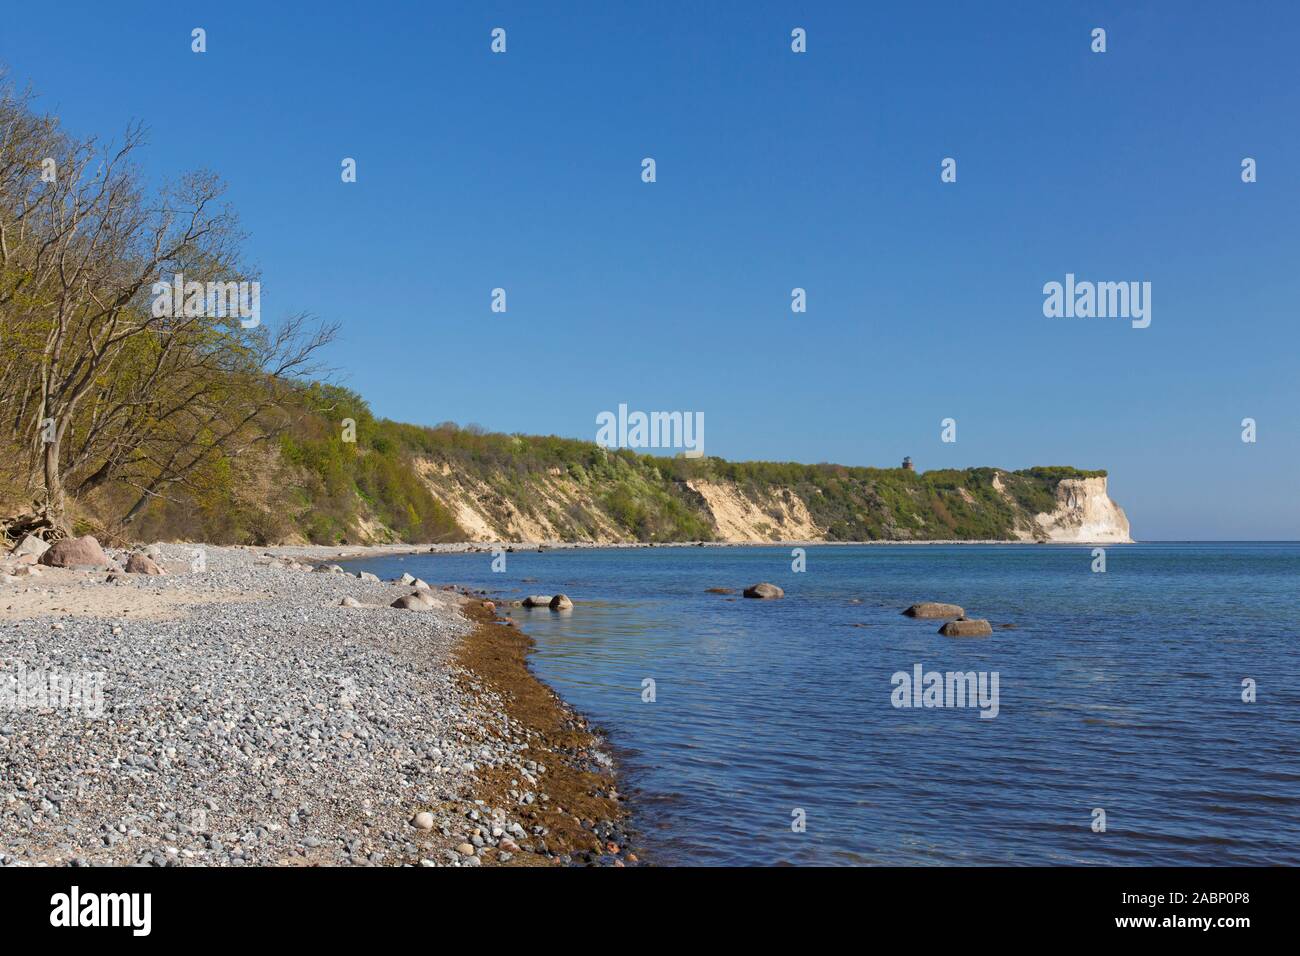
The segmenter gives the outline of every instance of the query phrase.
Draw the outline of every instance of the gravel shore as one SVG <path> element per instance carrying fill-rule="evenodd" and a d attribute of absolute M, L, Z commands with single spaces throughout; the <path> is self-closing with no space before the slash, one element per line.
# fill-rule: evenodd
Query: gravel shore
<path fill-rule="evenodd" d="M 202 548 L 202 568 L 195 571 L 193 546 L 161 545 L 150 550 L 168 574 L 152 576 L 49 569 L 0 585 L 8 620 L 0 620 L 0 683 L 12 691 L 0 705 L 0 865 L 437 865 L 621 863 L 618 853 L 601 850 L 622 832 L 608 759 L 579 719 L 554 699 L 544 721 L 514 708 L 536 685 L 518 653 L 514 668 L 481 675 L 459 661 L 479 633 L 520 646 L 527 639 L 500 624 L 479 598 L 434 588 L 432 610 L 403 610 L 388 606 L 413 587 L 312 570 L 305 562 L 329 560 L 339 549 Z M 73 684 L 69 700 L 12 693 L 18 683 L 54 675 Z M 584 820 L 579 803 L 589 797 L 609 812 Z M 548 736 L 559 726 L 582 735 L 551 746 Z M 553 823 L 573 819 L 573 833 L 550 833 Z M 91 689 L 102 679 L 102 707 L 96 709 Z M 362 606 L 339 606 L 348 597 Z"/>

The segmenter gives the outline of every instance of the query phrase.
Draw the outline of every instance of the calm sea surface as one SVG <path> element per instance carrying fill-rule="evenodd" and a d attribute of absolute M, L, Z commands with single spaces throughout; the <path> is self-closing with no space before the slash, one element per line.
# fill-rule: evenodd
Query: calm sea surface
<path fill-rule="evenodd" d="M 506 599 L 564 590 L 578 605 L 571 614 L 513 609 L 513 616 L 537 642 L 534 671 L 608 734 L 648 861 L 663 864 L 1300 864 L 1300 544 L 1194 543 L 1110 546 L 1106 573 L 1093 573 L 1091 548 L 1068 546 L 880 546 L 807 548 L 807 572 L 794 574 L 790 549 L 769 547 L 521 552 L 509 555 L 506 573 L 492 573 L 489 555 L 434 555 L 353 562 L 352 568 L 485 588 Z M 979 707 L 894 708 L 895 672 L 912 673 L 918 663 L 925 671 L 998 673 L 998 715 L 981 719 Z M 902 618 L 901 609 L 921 599 L 959 603 L 972 616 L 1015 626 L 981 639 L 945 639 L 934 622 Z M 784 601 L 741 600 L 738 590 L 762 580 L 784 587 Z M 1256 703 L 1241 700 L 1247 677 L 1258 684 Z M 1105 832 L 1093 831 L 1094 809 L 1105 810 Z M 642 701 L 645 678 L 654 680 L 655 702 Z M 736 587 L 734 598 L 706 593 L 710 587 Z M 791 828 L 801 809 L 807 829 Z"/>

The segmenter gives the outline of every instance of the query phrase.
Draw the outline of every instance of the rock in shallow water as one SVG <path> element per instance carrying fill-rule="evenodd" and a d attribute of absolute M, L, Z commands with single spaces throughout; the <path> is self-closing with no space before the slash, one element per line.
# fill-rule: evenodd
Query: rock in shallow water
<path fill-rule="evenodd" d="M 761 599 L 778 599 L 784 597 L 784 591 L 779 587 L 771 583 L 763 582 L 745 589 L 742 595 L 746 598 Z"/>
<path fill-rule="evenodd" d="M 924 619 L 956 619 L 964 616 L 964 611 L 962 607 L 952 604 L 933 602 L 923 602 L 912 605 L 901 613 L 907 616 Z"/>
<path fill-rule="evenodd" d="M 969 619 L 962 618 L 945 623 L 939 630 L 939 633 L 945 636 L 956 637 L 964 637 L 987 636 L 991 635 L 992 629 L 990 623 L 984 619 Z"/>

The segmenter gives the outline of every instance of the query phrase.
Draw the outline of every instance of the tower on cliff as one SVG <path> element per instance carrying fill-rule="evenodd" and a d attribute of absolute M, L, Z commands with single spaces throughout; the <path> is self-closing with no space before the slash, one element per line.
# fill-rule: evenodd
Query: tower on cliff
<path fill-rule="evenodd" d="M 914 465 L 910 456 L 904 458 L 901 466 L 904 470 L 911 471 L 915 471 Z"/>

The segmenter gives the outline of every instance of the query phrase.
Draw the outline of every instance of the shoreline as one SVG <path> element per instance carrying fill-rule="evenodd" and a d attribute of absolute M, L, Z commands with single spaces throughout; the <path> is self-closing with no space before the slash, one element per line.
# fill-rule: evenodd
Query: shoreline
<path fill-rule="evenodd" d="M 774 541 L 601 542 L 529 541 L 393 543 L 328 546 L 324 545 L 275 545 L 262 548 L 249 545 L 230 546 L 320 563 L 359 560 L 368 558 L 433 554 L 490 554 L 498 547 L 509 553 L 520 551 L 607 550 L 665 549 L 675 548 L 850 547 L 990 545 L 1009 546 L 1068 546 L 1079 547 L 1142 544 L 1137 540 L 1057 540 L 1035 541 L 1000 539 L 960 539 L 837 541 L 791 539 Z M 188 545 L 194 547 L 209 547 L 205 545 Z"/>

